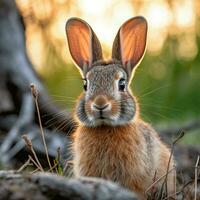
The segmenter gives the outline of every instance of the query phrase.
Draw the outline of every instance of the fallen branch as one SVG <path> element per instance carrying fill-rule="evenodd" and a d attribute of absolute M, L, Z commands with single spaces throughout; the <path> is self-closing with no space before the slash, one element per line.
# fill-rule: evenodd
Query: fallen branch
<path fill-rule="evenodd" d="M 137 200 L 136 196 L 131 192 L 127 190 L 122 188 L 118 185 L 106 180 L 95 178 L 68 179 L 64 177 L 50 174 L 51 173 L 38 173 L 31 175 L 22 175 L 7 171 L 0 171 L 0 200 L 6 199 L 7 200 L 15 200 L 19 199 L 30 200 L 40 199 L 41 200 L 65 199 L 94 200 L 108 200 L 112 199 L 119 200 Z"/>

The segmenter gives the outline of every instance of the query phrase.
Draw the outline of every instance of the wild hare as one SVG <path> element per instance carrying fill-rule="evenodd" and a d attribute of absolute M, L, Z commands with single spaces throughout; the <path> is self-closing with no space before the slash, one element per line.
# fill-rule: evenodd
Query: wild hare
<path fill-rule="evenodd" d="M 101 45 L 97 37 L 91 27 L 83 20 L 76 18 L 72 18 L 67 21 L 66 27 L 66 31 L 70 53 L 75 63 L 78 67 L 84 80 L 84 91 L 77 101 L 74 117 L 78 124 L 78 126 L 74 134 L 74 143 L 72 148 L 74 156 L 74 172 L 77 177 L 82 176 L 87 176 L 100 177 L 117 182 L 135 192 L 139 198 L 143 199 L 147 198 L 145 191 L 155 180 L 166 174 L 168 162 L 170 170 L 174 165 L 173 158 L 169 164 L 170 150 L 161 141 L 158 135 L 152 127 L 141 119 L 138 105 L 136 99 L 131 92 L 129 86 L 136 67 L 142 58 L 144 54 L 146 46 L 147 30 L 147 21 L 142 17 L 135 17 L 125 22 L 119 30 L 113 44 L 112 53 L 112 60 L 108 62 L 103 60 Z M 167 180 L 168 194 L 174 193 L 174 178 L 173 173 L 169 173 Z M 163 179 L 153 187 L 159 189 L 163 183 Z"/>

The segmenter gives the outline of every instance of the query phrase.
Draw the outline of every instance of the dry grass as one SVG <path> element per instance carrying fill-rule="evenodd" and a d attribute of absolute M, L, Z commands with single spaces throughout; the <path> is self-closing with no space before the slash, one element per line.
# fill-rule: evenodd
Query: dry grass
<path fill-rule="evenodd" d="M 148 195 L 148 200 L 169 200 L 184 199 L 189 200 L 191 199 L 198 200 L 200 199 L 200 195 L 198 189 L 198 182 L 200 182 L 199 174 L 198 171 L 199 167 L 199 163 L 200 157 L 198 156 L 195 167 L 195 176 L 194 180 L 191 180 L 184 184 L 180 185 L 178 190 L 177 192 L 176 172 L 175 167 L 171 169 L 169 169 L 169 165 L 174 151 L 175 145 L 182 139 L 184 135 L 184 131 L 181 131 L 181 132 L 178 137 L 174 140 L 172 144 L 170 157 L 169 159 L 166 173 L 153 182 L 146 191 L 146 192 Z M 175 190 L 174 188 L 175 193 L 171 194 L 168 194 L 167 181 L 168 174 L 172 172 L 173 171 L 176 173 L 174 174 Z M 161 181 L 164 178 L 161 189 L 155 192 L 154 185 Z"/>
<path fill-rule="evenodd" d="M 35 103 L 38 116 L 39 123 L 41 135 L 45 150 L 46 154 L 46 156 L 50 169 L 51 172 L 52 170 L 51 171 L 52 167 L 49 157 L 48 150 L 45 138 L 45 136 L 42 125 L 40 113 L 38 102 L 38 96 L 39 96 L 36 86 L 33 84 L 30 85 L 32 94 L 34 98 Z"/>
<path fill-rule="evenodd" d="M 27 135 L 23 135 L 22 137 L 26 145 L 30 151 L 32 155 L 33 156 L 29 155 L 27 161 L 16 171 L 20 172 L 22 171 L 29 166 L 35 166 L 34 170 L 30 173 L 34 173 L 39 171 L 44 172 L 44 171 L 54 173 L 56 173 L 60 175 L 63 175 L 63 170 L 60 164 L 60 148 L 57 149 L 57 155 L 55 159 L 53 161 L 53 166 L 52 164 L 49 157 L 48 148 L 46 143 L 45 134 L 43 130 L 42 122 L 41 119 L 39 106 L 38 102 L 39 94 L 35 85 L 33 84 L 30 85 L 31 90 L 35 103 L 37 113 L 40 129 L 41 136 L 45 151 L 46 159 L 49 166 L 49 168 L 48 169 L 44 169 L 34 149 L 32 142 L 28 137 Z"/>

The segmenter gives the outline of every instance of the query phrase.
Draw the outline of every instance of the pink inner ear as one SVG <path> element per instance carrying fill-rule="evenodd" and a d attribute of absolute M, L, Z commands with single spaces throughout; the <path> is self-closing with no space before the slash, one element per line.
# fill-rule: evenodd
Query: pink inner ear
<path fill-rule="evenodd" d="M 69 45 L 69 49 L 72 56 L 77 65 L 82 68 L 85 63 L 91 63 L 92 59 L 91 54 L 91 32 L 88 26 L 82 22 L 80 21 L 75 20 L 68 24 L 68 25 L 66 29 L 67 33 L 68 41 Z"/>
<path fill-rule="evenodd" d="M 129 62 L 132 66 L 133 67 L 139 62 L 143 55 L 145 50 L 146 44 L 146 40 L 147 26 L 146 22 L 142 21 L 139 20 L 139 19 L 135 20 L 129 21 L 121 27 L 120 32 L 120 37 L 121 55 L 122 61 L 125 66 Z"/>
<path fill-rule="evenodd" d="M 77 40 L 79 44 L 80 53 L 79 57 L 80 55 L 80 59 L 83 59 L 83 61 L 88 63 L 90 59 L 91 60 L 92 59 L 90 53 L 91 49 L 89 44 L 91 43 L 90 38 L 86 32 L 80 29 L 80 35 L 82 35 L 82 39 L 78 40 Z"/>

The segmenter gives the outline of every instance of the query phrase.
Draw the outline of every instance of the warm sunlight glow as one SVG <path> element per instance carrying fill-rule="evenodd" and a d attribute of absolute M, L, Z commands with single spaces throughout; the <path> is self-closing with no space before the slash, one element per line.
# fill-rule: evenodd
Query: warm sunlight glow
<path fill-rule="evenodd" d="M 33 63 L 39 70 L 42 67 L 41 64 L 44 60 L 44 46 L 40 44 L 42 44 L 42 39 L 43 39 L 40 32 L 36 32 L 38 33 L 33 34 L 32 37 L 27 37 L 28 49 L 28 53 L 33 61 Z M 32 34 L 36 29 L 36 27 L 32 26 L 26 30 L 26 35 L 28 36 Z"/>
<path fill-rule="evenodd" d="M 179 38 L 179 41 L 177 54 L 181 59 L 185 60 L 189 60 L 194 59 L 198 52 L 198 48 L 196 43 L 196 39 L 194 34 L 189 34 L 185 35 Z"/>
<path fill-rule="evenodd" d="M 37 23 L 41 24 L 44 29 L 50 38 L 52 43 L 55 44 L 59 54 L 66 60 L 71 60 L 66 58 L 67 53 L 67 48 L 65 32 L 65 22 L 71 17 L 79 17 L 87 21 L 95 31 L 103 46 L 104 53 L 107 57 L 111 49 L 114 38 L 121 24 L 130 18 L 139 15 L 145 16 L 148 22 L 148 39 L 147 52 L 154 54 L 159 54 L 169 34 L 178 34 L 187 33 L 191 35 L 185 38 L 185 42 L 179 42 L 179 45 L 177 54 L 181 57 L 186 57 L 193 58 L 197 53 L 195 42 L 195 37 L 192 37 L 192 41 L 190 43 L 190 39 L 195 26 L 195 5 L 193 0 L 178 0 L 169 2 L 165 0 L 152 1 L 142 0 L 136 2 L 132 0 L 114 0 L 116 1 L 106 0 L 97 1 L 89 0 L 80 0 L 69 2 L 62 0 L 57 1 L 52 4 L 48 0 L 42 1 L 36 1 L 16 0 L 25 16 L 33 14 L 36 19 Z M 27 45 L 29 50 L 29 54 L 36 66 L 42 66 L 42 58 L 40 49 L 45 49 L 41 36 L 40 37 L 36 30 L 27 35 Z M 31 27 L 31 20 L 30 22 L 29 21 Z"/>
<path fill-rule="evenodd" d="M 166 3 L 159 3 L 153 2 L 155 3 L 151 3 L 148 7 L 147 5 L 144 9 L 145 16 L 147 17 L 149 23 L 152 28 L 161 29 L 167 27 L 165 26 L 169 26 L 172 20 L 172 16 L 170 11 Z"/>
<path fill-rule="evenodd" d="M 148 50 L 155 53 L 160 51 L 167 36 L 167 31 L 169 26 L 170 26 L 172 19 L 172 15 L 166 3 L 160 1 L 160 3 L 151 1 L 153 2 L 149 5 L 146 5 L 144 9 L 145 17 L 147 18 L 149 25 L 149 34 L 148 38 L 149 38 Z"/>
<path fill-rule="evenodd" d="M 181 3 L 181 5 L 177 3 L 175 5 L 175 12 L 176 14 L 175 19 L 178 26 L 185 28 L 193 26 L 195 21 L 194 6 L 193 1 L 183 0 Z"/>
<path fill-rule="evenodd" d="M 110 8 L 111 2 L 112 1 L 106 0 L 97 1 L 91 0 L 78 0 L 78 3 L 77 3 L 81 9 L 81 10 L 84 14 L 91 15 L 97 15 L 102 14 L 106 10 Z"/>

